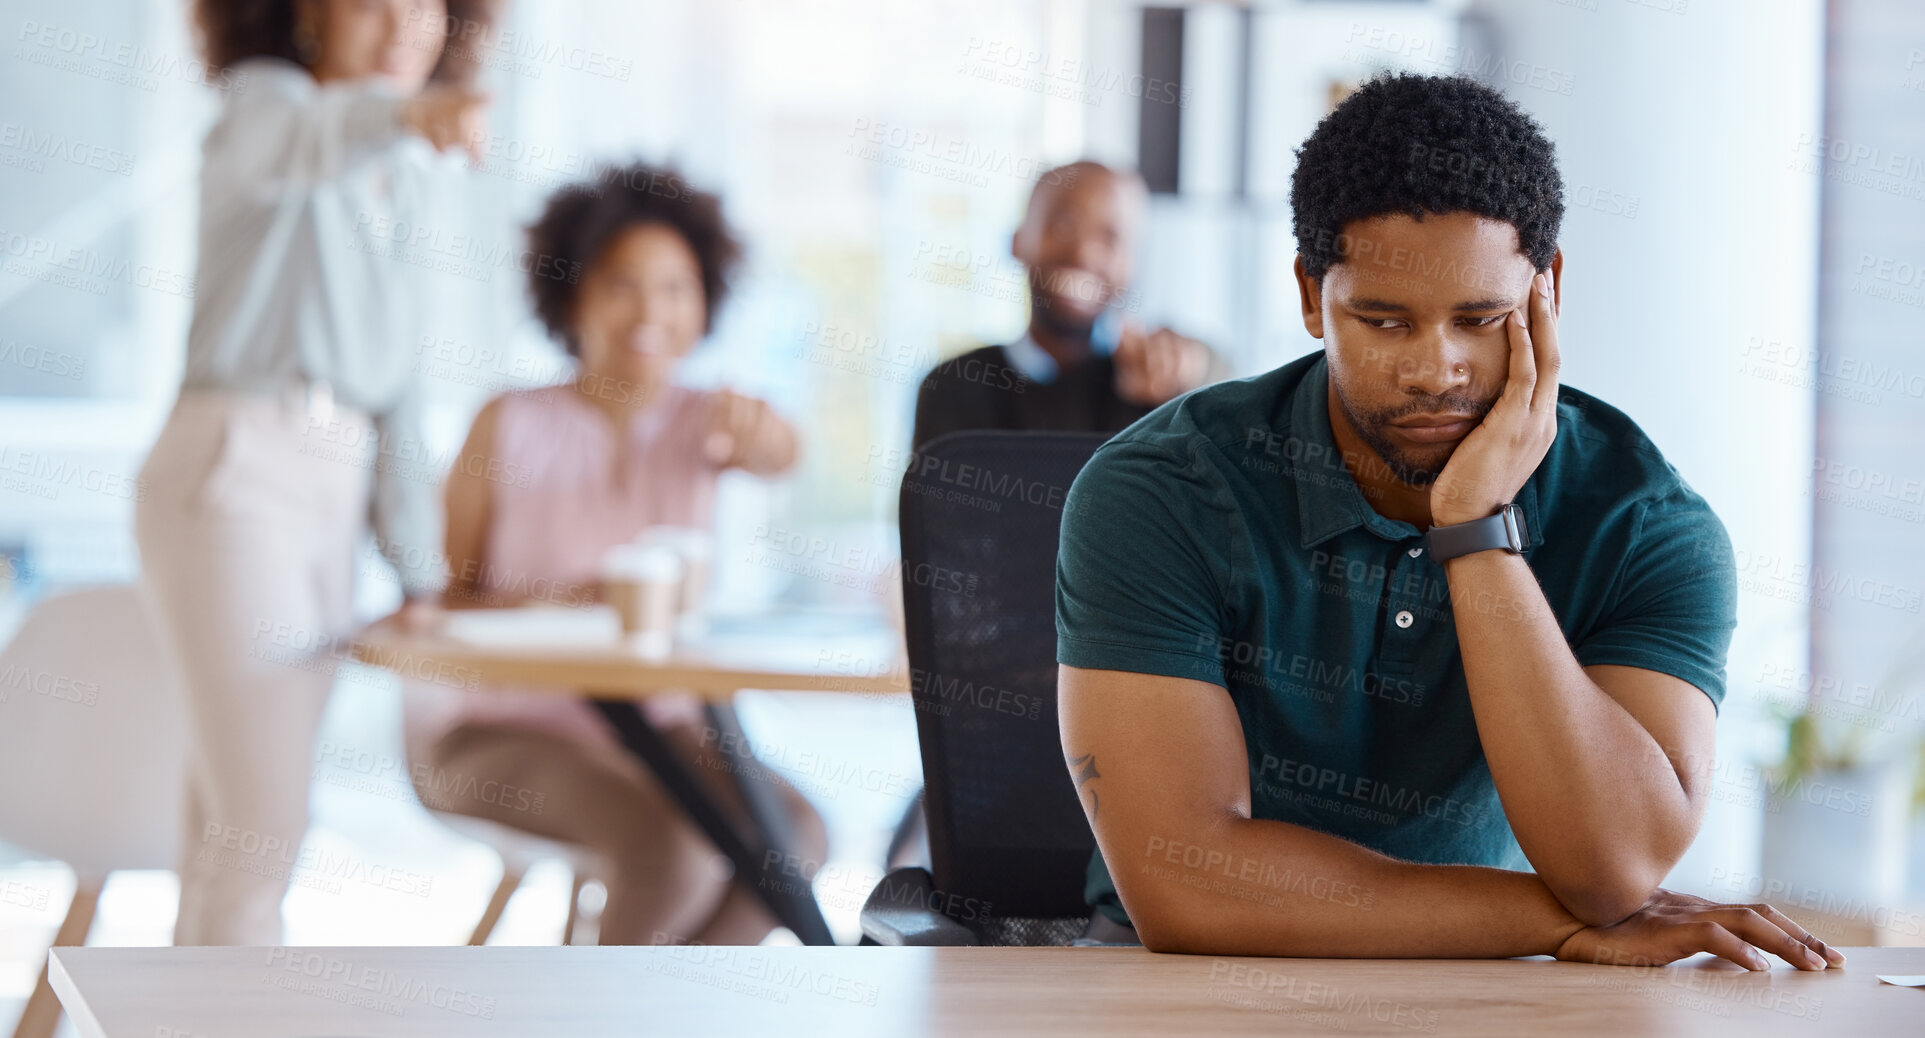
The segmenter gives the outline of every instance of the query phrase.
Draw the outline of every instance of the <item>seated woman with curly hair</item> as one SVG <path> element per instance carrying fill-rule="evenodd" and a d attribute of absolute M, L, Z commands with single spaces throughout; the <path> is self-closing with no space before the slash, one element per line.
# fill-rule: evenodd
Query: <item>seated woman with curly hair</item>
<path fill-rule="evenodd" d="M 675 384 L 675 369 L 709 331 L 739 251 L 715 196 L 691 189 L 672 171 L 631 164 L 555 193 L 530 231 L 530 252 L 544 261 L 527 264 L 537 315 L 579 364 L 574 382 L 499 395 L 480 410 L 446 486 L 448 606 L 512 605 L 531 588 L 573 588 L 592 601 L 604 555 L 650 526 L 709 527 L 718 475 L 729 468 L 769 477 L 792 468 L 798 453 L 796 431 L 765 402 L 727 390 L 702 391 Z M 598 935 L 602 944 L 755 944 L 777 924 L 761 903 L 732 881 L 729 864 L 584 700 L 541 693 L 502 691 L 432 696 L 411 689 L 407 738 L 418 792 L 429 807 L 486 819 L 593 850 L 609 865 L 608 896 Z M 650 718 L 703 779 L 723 779 L 728 771 L 703 764 L 700 711 L 658 696 L 645 705 Z M 821 822 L 805 800 L 785 784 L 780 792 L 795 819 L 799 853 L 819 862 L 825 846 Z M 521 798 L 484 797 L 479 792 L 510 787 L 541 795 L 539 813 Z M 518 473 L 513 481 L 486 478 L 500 471 Z"/>

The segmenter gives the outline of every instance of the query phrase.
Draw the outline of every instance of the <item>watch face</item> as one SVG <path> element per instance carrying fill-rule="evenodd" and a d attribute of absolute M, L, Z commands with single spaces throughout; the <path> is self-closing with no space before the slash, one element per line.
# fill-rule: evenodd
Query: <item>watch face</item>
<path fill-rule="evenodd" d="M 1501 511 L 1505 532 L 1508 542 L 1507 550 L 1514 554 L 1521 554 L 1526 544 L 1523 515 L 1520 508 L 1514 503 L 1506 505 Z"/>

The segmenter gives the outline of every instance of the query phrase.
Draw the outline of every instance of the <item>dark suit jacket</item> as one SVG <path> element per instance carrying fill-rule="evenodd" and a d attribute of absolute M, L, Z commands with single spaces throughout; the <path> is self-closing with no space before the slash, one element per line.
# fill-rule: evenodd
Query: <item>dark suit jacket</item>
<path fill-rule="evenodd" d="M 918 393 L 912 438 L 913 450 L 948 432 L 973 429 L 1118 432 L 1155 408 L 1126 402 L 1116 394 L 1114 360 L 1101 354 L 1062 368 L 1050 384 L 1036 383 L 1010 364 L 1004 346 L 987 346 L 938 364 L 922 381 Z"/>

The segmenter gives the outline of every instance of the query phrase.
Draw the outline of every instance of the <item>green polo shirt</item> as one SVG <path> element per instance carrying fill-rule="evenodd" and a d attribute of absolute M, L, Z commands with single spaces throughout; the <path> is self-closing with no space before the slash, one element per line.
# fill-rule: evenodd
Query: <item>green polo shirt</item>
<path fill-rule="evenodd" d="M 1528 869 L 1495 791 L 1472 714 L 1444 569 L 1430 558 L 1417 527 L 1376 514 L 1348 470 L 1330 430 L 1324 357 L 1317 352 L 1258 377 L 1208 386 L 1159 408 L 1102 446 L 1074 483 L 1065 505 L 1057 577 L 1058 661 L 1067 665 L 1197 679 L 1222 686 L 1236 707 L 1247 750 L 1253 816 L 1307 826 L 1409 861 Z M 1580 665 L 1635 666 L 1677 676 L 1720 703 L 1735 612 L 1735 564 L 1723 524 L 1627 416 L 1585 393 L 1560 386 L 1557 440 L 1517 497 L 1531 534 L 1525 555 Z M 1101 853 L 1091 862 L 1086 892 L 1091 904 L 1120 923 L 1127 920 Z M 1167 872 L 1167 848 L 1142 861 L 1109 864 Z M 1517 606 L 1493 597 L 1474 605 L 1505 612 Z"/>

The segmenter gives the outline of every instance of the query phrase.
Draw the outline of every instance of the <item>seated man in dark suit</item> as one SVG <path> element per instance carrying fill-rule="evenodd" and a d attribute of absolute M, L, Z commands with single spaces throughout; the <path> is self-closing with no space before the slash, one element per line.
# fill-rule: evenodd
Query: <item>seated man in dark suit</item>
<path fill-rule="evenodd" d="M 1163 327 L 1149 333 L 1121 316 L 1132 271 L 1137 233 L 1147 206 L 1147 190 L 1140 176 L 1085 160 L 1050 170 L 1039 177 L 1022 222 L 1012 237 L 1011 254 L 1027 268 L 1032 307 L 1025 335 L 1008 346 L 984 346 L 938 364 L 920 383 L 912 436 L 913 450 L 946 433 L 971 429 L 1119 432 L 1166 401 L 1230 374 L 1227 363 L 1204 344 Z M 919 799 L 910 804 L 887 853 L 888 866 L 927 865 L 926 824 Z"/>
<path fill-rule="evenodd" d="M 1027 268 L 1032 304 L 1026 333 L 1011 345 L 982 347 L 941 363 L 923 379 L 917 400 L 912 445 L 916 450 L 939 435 L 965 429 L 1047 430 L 1117 432 L 1166 401 L 1228 374 L 1227 365 L 1204 344 L 1164 328 L 1150 332 L 1119 318 L 1132 270 L 1137 233 L 1148 201 L 1142 178 L 1092 162 L 1077 162 L 1039 176 L 1023 221 L 1012 237 L 1011 254 Z"/>

